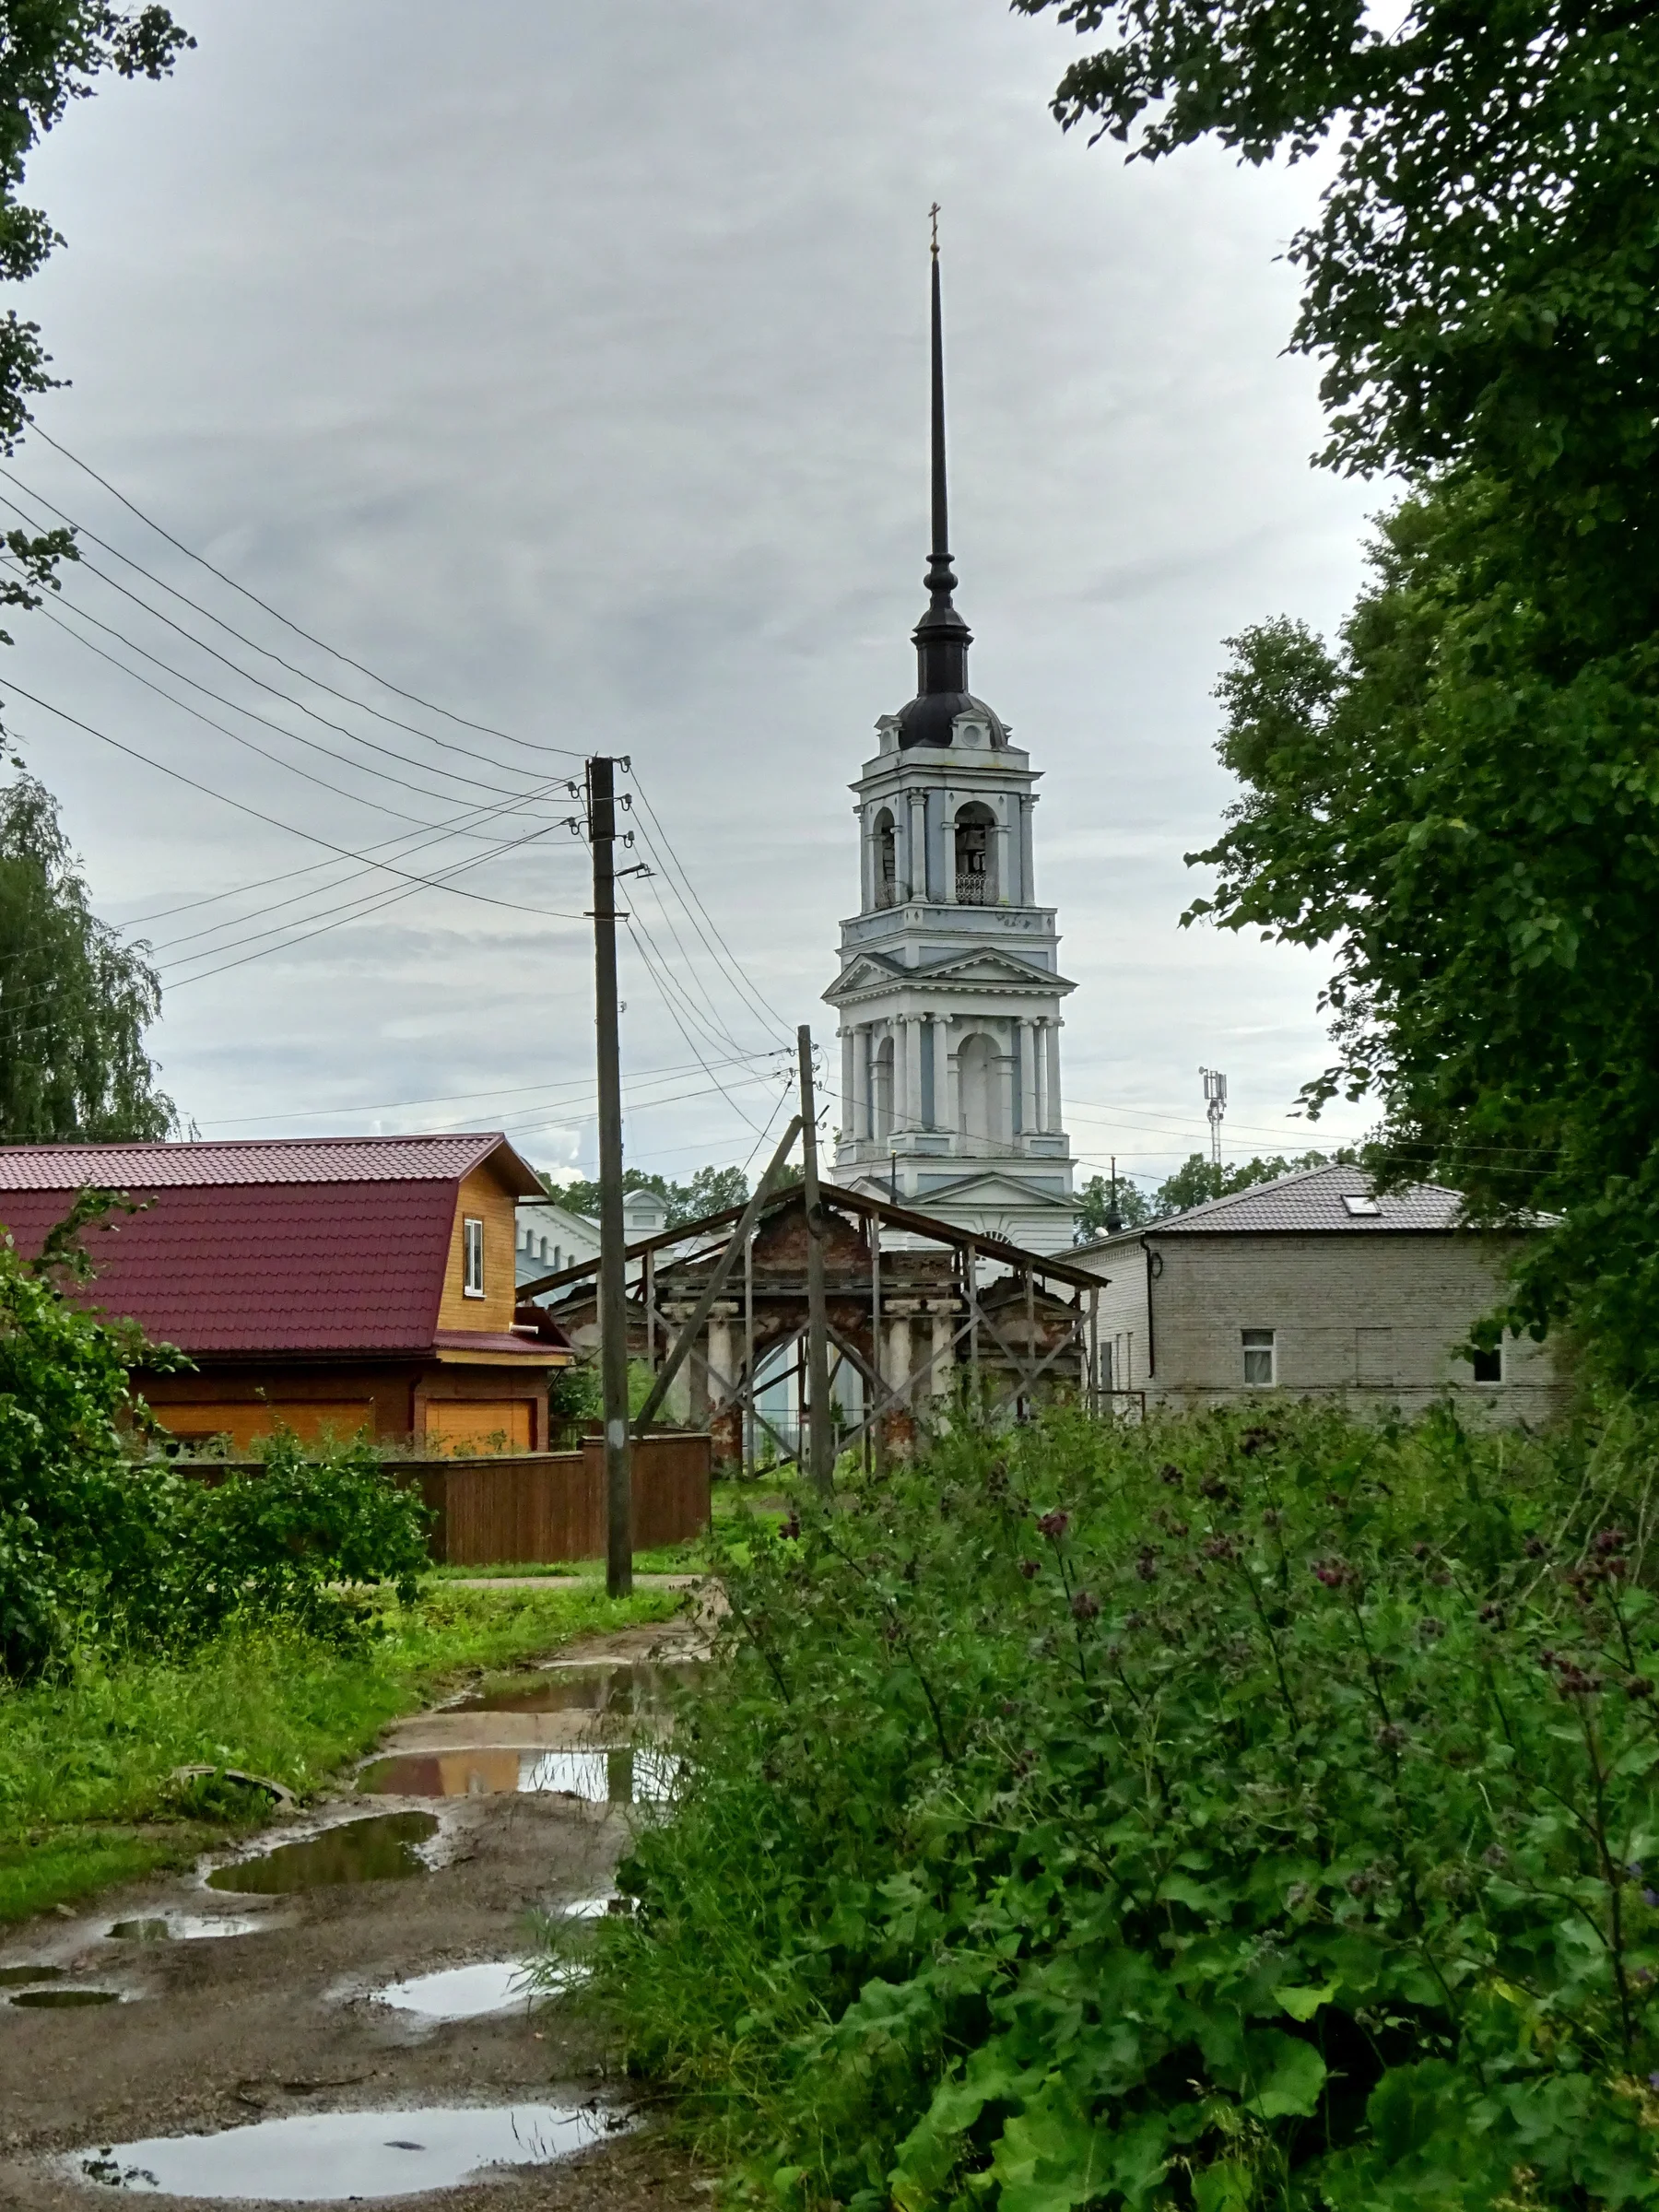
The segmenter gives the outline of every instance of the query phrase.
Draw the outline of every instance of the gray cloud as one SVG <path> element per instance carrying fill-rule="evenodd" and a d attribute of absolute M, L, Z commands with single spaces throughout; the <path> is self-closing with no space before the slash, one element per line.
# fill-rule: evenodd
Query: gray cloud
<path fill-rule="evenodd" d="M 397 684 L 536 744 L 627 753 L 712 916 L 782 1024 L 747 1004 L 669 900 L 689 962 L 644 885 L 633 903 L 692 1002 L 674 1022 L 629 945 L 626 1049 L 633 1068 L 684 1068 L 719 1045 L 759 1052 L 818 1004 L 856 877 L 848 794 L 877 715 L 909 696 L 925 531 L 924 207 L 945 202 L 955 534 L 978 688 L 1006 713 L 1045 772 L 1038 863 L 1075 977 L 1066 1063 L 1080 1150 L 1163 1163 L 1199 1142 L 1198 1061 L 1228 1065 L 1238 1125 L 1274 1130 L 1323 1054 L 1314 959 L 1175 925 L 1194 888 L 1179 854 L 1208 841 L 1230 790 L 1210 752 L 1220 638 L 1282 609 L 1330 624 L 1352 593 L 1370 491 L 1309 471 L 1319 431 L 1312 368 L 1282 356 L 1295 287 L 1277 254 L 1312 198 L 1312 173 L 1251 173 L 1207 151 L 1151 169 L 1059 135 L 1044 106 L 1071 41 L 982 0 L 493 0 L 462 12 L 424 0 L 292 1 L 281 10 L 206 9 L 174 84 L 113 88 L 65 122 L 32 180 L 70 243 L 27 298 L 75 385 L 44 405 L 43 425 L 262 596 Z M 464 880 L 513 904 L 492 909 L 434 891 L 198 983 L 177 969 L 157 1041 L 170 1088 L 205 1129 L 505 1122 L 546 1161 L 582 1158 L 592 1015 L 583 924 L 514 910 L 584 908 L 584 853 L 559 830 Z M 313 862 L 320 853 L 16 703 L 30 760 L 60 793 L 103 912 L 124 921 Z M 434 818 L 446 809 L 342 768 L 343 800 L 238 749 L 35 621 L 0 674 L 282 822 L 354 847 L 398 830 L 373 800 Z M 18 463 L 28 482 L 257 637 L 393 712 L 409 710 L 329 665 L 170 554 L 42 445 Z M 747 1154 L 778 1094 L 765 1062 L 731 1104 L 699 1073 L 643 1086 L 701 1094 L 632 1117 L 632 1147 L 671 1170 Z M 206 681 L 205 664 L 89 577 L 73 598 Z M 434 789 L 491 771 L 408 739 Z M 433 733 L 502 757 L 503 746 L 414 713 Z M 504 757 L 562 773 L 574 760 L 508 748 Z M 335 768 L 250 729 L 321 774 Z M 264 699 L 285 729 L 322 731 Z"/>

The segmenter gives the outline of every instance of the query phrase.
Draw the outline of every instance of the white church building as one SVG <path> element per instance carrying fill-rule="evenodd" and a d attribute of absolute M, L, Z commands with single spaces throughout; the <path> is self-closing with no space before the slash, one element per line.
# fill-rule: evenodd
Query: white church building
<path fill-rule="evenodd" d="M 1061 1001 L 1075 986 L 1059 972 L 1055 910 L 1037 902 L 1033 825 L 1038 774 L 998 715 L 967 689 L 968 626 L 958 609 L 948 542 L 939 265 L 935 244 L 932 270 L 932 553 L 925 579 L 931 600 L 913 634 L 918 658 L 918 696 L 876 724 L 879 745 L 854 784 L 861 858 L 859 912 L 842 923 L 840 975 L 824 995 L 841 1022 L 842 1124 L 834 1163 L 836 1182 L 1040 1252 L 1061 1253 L 1074 1241 L 1074 1160 L 1063 1124 L 1060 1066 Z"/>

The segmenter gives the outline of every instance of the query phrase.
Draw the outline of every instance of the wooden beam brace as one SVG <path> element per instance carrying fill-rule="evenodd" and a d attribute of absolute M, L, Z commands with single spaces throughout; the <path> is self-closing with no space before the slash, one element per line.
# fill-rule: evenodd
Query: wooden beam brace
<path fill-rule="evenodd" d="M 738 1257 L 743 1253 L 754 1223 L 767 1199 L 771 1177 L 782 1168 L 803 1125 L 798 1115 L 793 1118 L 770 1163 L 745 1208 L 693 1312 L 674 1342 L 646 1401 L 633 1422 L 635 1435 L 644 1435 L 707 1320 Z"/>

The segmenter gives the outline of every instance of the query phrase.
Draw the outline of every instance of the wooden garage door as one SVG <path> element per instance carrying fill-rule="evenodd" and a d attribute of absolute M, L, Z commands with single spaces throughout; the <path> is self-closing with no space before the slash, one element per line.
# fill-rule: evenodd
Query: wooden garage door
<path fill-rule="evenodd" d="M 528 1453 L 532 1444 L 532 1405 L 526 1398 L 500 1401 L 429 1399 L 425 1408 L 425 1436 L 429 1446 L 453 1453 L 500 1451 Z"/>
<path fill-rule="evenodd" d="M 164 1431 L 182 1441 L 221 1436 L 229 1438 L 232 1450 L 244 1453 L 256 1441 L 269 1437 L 278 1423 L 290 1430 L 307 1446 L 318 1445 L 328 1435 L 337 1441 L 349 1441 L 363 1430 L 373 1433 L 373 1406 L 365 1402 L 335 1401 L 301 1401 L 289 1403 L 203 1403 L 195 1405 L 166 1405 L 154 1409 Z"/>

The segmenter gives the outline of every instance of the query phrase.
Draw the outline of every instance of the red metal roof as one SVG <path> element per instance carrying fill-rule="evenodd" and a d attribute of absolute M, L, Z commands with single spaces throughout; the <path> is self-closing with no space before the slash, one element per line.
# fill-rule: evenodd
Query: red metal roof
<path fill-rule="evenodd" d="M 201 1186 L 459 1180 L 499 1150 L 503 1177 L 523 1196 L 545 1195 L 543 1184 L 500 1133 L 469 1133 L 461 1135 L 140 1143 L 0 1146 L 0 1190 L 74 1192 L 89 1185 L 122 1190 Z"/>
<path fill-rule="evenodd" d="M 491 1156 L 511 1188 L 532 1173 L 499 1135 L 464 1136 L 163 1145 L 0 1147 L 0 1219 L 23 1253 L 33 1254 L 79 1189 L 92 1182 L 147 1202 L 138 1214 L 113 1213 L 82 1234 L 98 1276 L 76 1295 L 98 1310 L 135 1320 L 149 1337 L 203 1356 L 394 1354 L 431 1357 L 461 1179 Z M 540 1349 L 524 1338 L 527 1360 Z"/>

